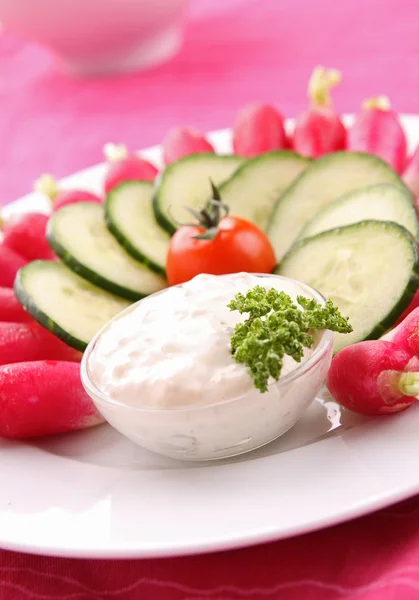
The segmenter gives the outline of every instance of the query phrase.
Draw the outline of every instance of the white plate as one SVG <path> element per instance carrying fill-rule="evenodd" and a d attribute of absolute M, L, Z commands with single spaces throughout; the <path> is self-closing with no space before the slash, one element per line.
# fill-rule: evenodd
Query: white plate
<path fill-rule="evenodd" d="M 419 492 L 419 405 L 396 416 L 367 420 L 342 412 L 326 395 L 318 399 L 295 427 L 276 442 L 245 456 L 210 464 L 182 463 L 154 455 L 135 446 L 108 426 L 31 443 L 20 443 L 0 440 L 0 547 L 26 552 L 75 557 L 149 557 L 177 555 L 228 549 L 303 533 L 364 514 Z M 64 180 L 66 184 L 99 190 L 103 167 L 95 167 Z M 8 210 L 47 207 L 38 196 L 32 195 L 20 201 Z M 419 118 L 405 118 L 412 143 L 419 140 Z M 218 132 L 213 137 L 219 149 L 229 150 L 228 132 Z M 158 148 L 145 153 L 158 159 Z"/>

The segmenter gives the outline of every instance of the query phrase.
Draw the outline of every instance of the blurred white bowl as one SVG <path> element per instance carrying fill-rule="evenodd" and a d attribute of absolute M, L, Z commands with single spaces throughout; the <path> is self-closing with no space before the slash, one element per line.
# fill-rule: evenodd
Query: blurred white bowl
<path fill-rule="evenodd" d="M 0 0 L 0 21 L 4 27 L 23 35 L 28 38 L 46 45 L 59 56 L 67 71 L 77 76 L 99 75 L 108 73 L 129 71 L 153 66 L 168 59 L 177 52 L 181 45 L 183 36 L 184 16 L 188 0 Z"/>

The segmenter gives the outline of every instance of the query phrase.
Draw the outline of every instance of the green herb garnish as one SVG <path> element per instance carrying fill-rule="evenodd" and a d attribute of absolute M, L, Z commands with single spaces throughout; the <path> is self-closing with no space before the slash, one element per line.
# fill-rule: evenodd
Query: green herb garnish
<path fill-rule="evenodd" d="M 297 362 L 301 362 L 305 348 L 311 348 L 315 340 L 309 331 L 327 329 L 341 333 L 350 333 L 352 328 L 347 319 L 342 316 L 336 306 L 329 299 L 325 305 L 320 305 L 316 300 L 298 296 L 297 300 L 298 306 L 293 302 L 290 296 L 273 288 L 268 290 L 261 286 L 257 285 L 245 294 L 238 293 L 227 306 L 231 310 L 249 314 L 248 318 L 242 323 L 237 324 L 231 338 L 231 351 L 236 361 L 247 366 L 257 388 L 263 393 L 267 391 L 269 377 L 279 380 L 285 354 L 290 356 Z"/>

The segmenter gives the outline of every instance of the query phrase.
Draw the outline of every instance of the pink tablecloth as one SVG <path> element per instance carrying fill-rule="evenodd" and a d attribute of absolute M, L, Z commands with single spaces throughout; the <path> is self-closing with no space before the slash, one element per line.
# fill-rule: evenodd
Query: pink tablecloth
<path fill-rule="evenodd" d="M 0 600 L 246 600 L 417 600 L 419 596 L 419 501 L 411 500 L 402 504 L 350 523 L 301 537 L 238 551 L 209 555 L 160 560 L 94 561 L 41 558 L 0 551 Z"/>
<path fill-rule="evenodd" d="M 344 82 L 336 94 L 336 104 L 343 112 L 356 110 L 363 98 L 384 93 L 389 94 L 396 108 L 405 112 L 419 112 L 419 7 L 416 0 L 352 0 L 346 3 L 333 0 L 196 0 L 192 6 L 184 48 L 174 61 L 153 71 L 103 81 L 70 81 L 54 70 L 54 61 L 47 52 L 3 32 L 0 38 L 0 204 L 6 203 L 29 191 L 33 180 L 44 170 L 62 176 L 101 160 L 101 148 L 106 141 L 123 141 L 133 148 L 158 142 L 169 126 L 187 122 L 205 129 L 229 126 L 238 107 L 248 101 L 260 99 L 276 102 L 288 117 L 304 108 L 306 80 L 313 66 L 318 63 L 343 69 Z M 307 536 L 251 549 L 216 555 L 171 560 L 98 562 L 43 558 L 0 552 L 0 599 L 125 600 L 237 600 L 242 599 L 333 600 L 341 598 L 363 600 L 411 600 L 419 598 L 419 498 L 358 521 Z"/>

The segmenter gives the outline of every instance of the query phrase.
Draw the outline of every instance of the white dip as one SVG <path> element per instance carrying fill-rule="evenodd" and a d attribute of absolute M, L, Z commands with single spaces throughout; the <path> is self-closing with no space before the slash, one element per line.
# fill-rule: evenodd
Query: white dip
<path fill-rule="evenodd" d="M 110 324 L 99 338 L 89 358 L 88 369 L 91 379 L 98 389 L 120 405 L 136 409 L 121 413 L 114 403 L 109 412 L 99 403 L 99 408 L 115 427 L 142 445 L 169 455 L 175 455 L 169 447 L 174 446 L 187 458 L 206 458 L 226 455 L 226 447 L 233 454 L 255 447 L 276 437 L 293 425 L 317 393 L 327 369 L 312 369 L 286 386 L 271 385 L 264 395 L 257 390 L 245 366 L 236 363 L 230 352 L 230 337 L 236 322 L 245 320 L 246 316 L 228 309 L 227 305 L 237 292 L 245 292 L 257 285 L 282 290 L 295 299 L 298 294 L 310 295 L 306 288 L 293 281 L 273 276 L 261 277 L 245 273 L 224 276 L 200 275 L 182 286 L 169 288 L 162 293 L 145 299 Z M 286 357 L 280 378 L 299 366 L 291 357 Z M 313 352 L 308 349 L 305 359 Z M 153 436 L 159 440 L 150 441 Z"/>

